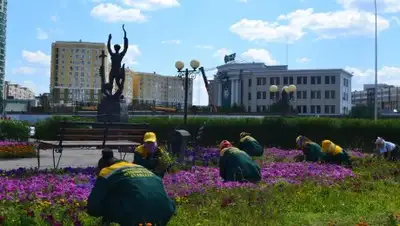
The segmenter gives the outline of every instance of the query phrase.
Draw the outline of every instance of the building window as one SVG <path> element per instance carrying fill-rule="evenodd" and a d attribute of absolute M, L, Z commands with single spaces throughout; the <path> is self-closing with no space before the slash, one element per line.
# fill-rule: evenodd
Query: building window
<path fill-rule="evenodd" d="M 301 99 L 301 95 L 302 91 L 297 91 L 297 96 L 296 94 L 297 98 L 297 99 Z"/>
<path fill-rule="evenodd" d="M 250 92 L 248 94 L 248 100 L 251 100 L 252 98 L 252 96 Z"/>
<path fill-rule="evenodd" d="M 343 80 L 344 85 L 343 83 L 344 87 L 349 87 L 349 80 L 345 78 Z"/>
<path fill-rule="evenodd" d="M 307 91 L 302 91 L 302 97 L 303 99 L 307 99 Z"/>
<path fill-rule="evenodd" d="M 302 106 L 297 106 L 297 111 L 298 113 L 302 113 L 301 110 L 302 110 Z"/>
<path fill-rule="evenodd" d="M 330 106 L 331 110 L 331 114 L 335 114 L 336 113 L 335 110 L 335 108 L 336 110 L 335 105 L 332 105 Z"/>
<path fill-rule="evenodd" d="M 247 111 L 247 112 L 251 112 L 251 106 L 248 106 Z"/>
<path fill-rule="evenodd" d="M 330 99 L 330 91 L 329 90 L 325 90 L 325 99 Z M 325 78 L 326 78 L 326 77 L 325 76 Z"/>
<path fill-rule="evenodd" d="M 315 76 L 311 76 L 311 83 L 313 86 L 316 82 L 316 80 Z"/>
<path fill-rule="evenodd" d="M 299 76 L 295 79 L 297 79 L 297 84 L 302 84 L 302 79 L 304 78 Z"/>
<path fill-rule="evenodd" d="M 330 97 L 331 99 L 335 99 L 336 98 L 335 95 L 335 90 L 331 90 L 330 93 Z"/>
<path fill-rule="evenodd" d="M 316 108 L 316 113 L 319 114 L 321 113 L 321 106 L 317 105 Z"/>
<path fill-rule="evenodd" d="M 294 80 L 292 76 L 288 77 L 284 77 L 283 80 L 283 85 L 289 85 L 293 84 Z"/>
<path fill-rule="evenodd" d="M 249 79 L 248 82 L 248 87 L 251 87 L 252 85 L 252 79 Z"/>
<path fill-rule="evenodd" d="M 301 108 L 303 108 L 302 111 L 303 109 L 302 113 L 307 113 L 307 106 L 305 105 Z"/>
<path fill-rule="evenodd" d="M 335 84 L 336 82 L 336 77 L 335 76 L 331 76 L 331 81 L 330 82 L 331 84 Z"/>
<path fill-rule="evenodd" d="M 264 97 L 261 99 L 266 99 L 266 91 L 263 91 L 262 96 Z"/>
<path fill-rule="evenodd" d="M 308 81 L 308 77 L 304 76 L 303 79 L 303 84 L 306 85 L 307 85 Z"/>
<path fill-rule="evenodd" d="M 330 84 L 330 80 L 331 82 L 330 77 L 330 76 L 325 76 L 325 84 Z"/>
<path fill-rule="evenodd" d="M 315 113 L 315 105 L 311 105 L 311 113 Z"/>
<path fill-rule="evenodd" d="M 259 90 L 257 93 L 257 100 L 261 99 L 261 92 Z"/>
<path fill-rule="evenodd" d="M 321 84 L 321 80 L 322 80 L 321 76 L 316 76 L 317 82 L 317 84 Z"/>
<path fill-rule="evenodd" d="M 330 110 L 330 106 L 329 105 L 325 105 L 324 108 L 324 112 L 325 114 L 329 114 Z"/>

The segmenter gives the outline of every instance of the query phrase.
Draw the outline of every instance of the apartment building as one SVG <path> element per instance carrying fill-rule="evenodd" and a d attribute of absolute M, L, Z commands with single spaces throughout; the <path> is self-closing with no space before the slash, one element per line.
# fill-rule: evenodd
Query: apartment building
<path fill-rule="evenodd" d="M 81 42 L 83 41 L 73 42 L 56 41 L 58 42 L 52 43 L 51 60 L 50 93 L 51 103 L 54 105 L 71 105 L 75 102 L 86 103 L 98 103 L 101 99 L 101 79 L 99 73 L 102 60 L 100 56 L 103 50 L 106 50 L 106 45 L 103 43 Z M 106 63 L 105 68 L 108 72 L 108 63 Z M 108 62 L 107 57 L 104 61 Z"/>
<path fill-rule="evenodd" d="M 184 104 L 184 80 L 181 79 L 175 76 L 165 76 L 154 73 L 134 72 L 133 81 L 133 100 L 142 103 L 153 104 L 157 106 L 174 106 L 179 108 L 183 108 Z M 193 81 L 189 81 L 188 100 L 188 106 L 192 106 Z"/>
<path fill-rule="evenodd" d="M 400 94 L 400 87 L 386 84 L 378 84 L 377 89 L 377 103 L 379 111 L 388 111 L 399 110 Z M 357 91 L 352 91 L 352 102 L 353 106 L 361 105 L 374 106 L 375 100 L 375 84 L 364 84 L 363 90 Z"/>
<path fill-rule="evenodd" d="M 0 99 L 5 97 L 4 91 L 5 91 L 4 83 L 5 69 L 6 49 L 6 45 L 7 25 L 7 10 L 8 0 L 0 0 Z"/>
<path fill-rule="evenodd" d="M 5 81 L 4 88 L 5 86 L 4 93 L 5 99 L 24 100 L 33 100 L 35 99 L 35 95 L 33 91 L 26 87 L 18 85 L 19 84 L 13 84 L 7 81 Z"/>
<path fill-rule="evenodd" d="M 351 91 L 351 79 L 353 75 L 341 69 L 315 69 L 289 70 L 286 65 L 268 66 L 263 63 L 230 63 L 217 67 L 217 74 L 212 84 L 213 102 L 222 107 L 229 107 L 235 104 L 244 106 L 248 112 L 264 112 L 279 98 L 279 94 L 269 92 L 269 87 L 274 84 L 281 90 L 284 86 L 295 85 L 297 89 L 291 102 L 292 106 L 296 108 L 299 114 L 312 115 L 331 115 L 348 114 L 352 106 Z"/>

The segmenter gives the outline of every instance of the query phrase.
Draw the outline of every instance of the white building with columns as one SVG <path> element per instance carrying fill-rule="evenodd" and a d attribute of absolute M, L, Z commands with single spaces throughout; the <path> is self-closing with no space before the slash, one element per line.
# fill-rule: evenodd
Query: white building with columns
<path fill-rule="evenodd" d="M 342 69 L 313 69 L 289 70 L 287 65 L 268 66 L 263 63 L 232 63 L 225 64 L 217 67 L 218 71 L 211 85 L 212 100 L 218 107 L 231 107 L 235 105 L 243 106 L 248 112 L 263 112 L 277 100 L 275 94 L 269 92 L 270 85 L 277 85 L 281 90 L 283 86 L 295 85 L 297 89 L 293 95 L 294 97 L 291 103 L 297 110 L 299 114 L 314 115 L 333 115 L 348 114 L 352 106 L 351 89 L 351 79 L 353 75 Z"/>

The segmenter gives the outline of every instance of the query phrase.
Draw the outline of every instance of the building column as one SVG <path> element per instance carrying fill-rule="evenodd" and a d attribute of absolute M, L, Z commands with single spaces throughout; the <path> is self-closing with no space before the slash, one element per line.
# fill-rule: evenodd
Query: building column
<path fill-rule="evenodd" d="M 231 107 L 235 102 L 235 80 L 231 80 L 230 83 L 231 81 L 231 95 L 230 93 L 231 99 Z"/>
<path fill-rule="evenodd" d="M 221 94 L 222 90 L 222 86 L 221 82 L 218 82 L 217 95 L 217 106 L 221 106 L 222 104 L 222 98 Z"/>
<path fill-rule="evenodd" d="M 240 80 L 236 80 L 236 102 L 239 106 L 241 104 L 240 101 L 241 103 L 240 98 Z"/>

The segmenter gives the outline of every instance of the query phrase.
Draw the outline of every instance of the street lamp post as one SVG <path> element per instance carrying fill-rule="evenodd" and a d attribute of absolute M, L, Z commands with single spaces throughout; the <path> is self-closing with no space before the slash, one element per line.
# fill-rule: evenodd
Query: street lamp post
<path fill-rule="evenodd" d="M 375 18 L 375 87 L 374 106 L 374 120 L 377 121 L 378 115 L 378 109 L 377 96 L 378 78 L 378 68 L 377 70 L 378 64 L 378 36 L 377 32 L 378 34 L 377 28 L 378 30 L 377 23 L 377 0 L 374 0 Z"/>
<path fill-rule="evenodd" d="M 187 125 L 188 99 L 188 93 L 189 79 L 194 80 L 198 71 L 197 69 L 200 67 L 200 62 L 196 60 L 191 60 L 190 65 L 192 69 L 190 71 L 188 68 L 184 69 L 185 64 L 181 61 L 176 61 L 175 66 L 178 72 L 178 77 L 184 80 L 184 90 L 185 94 L 184 99 L 184 123 L 185 127 Z"/>
<path fill-rule="evenodd" d="M 279 91 L 279 87 L 275 85 L 271 85 L 269 88 L 269 90 L 271 93 L 275 93 L 275 98 L 278 104 L 280 105 L 281 109 L 281 116 L 285 116 L 290 109 L 290 105 L 289 102 L 292 98 L 293 100 L 293 94 L 296 92 L 297 88 L 295 85 L 291 85 L 282 87 L 281 93 L 281 97 L 279 98 L 280 97 L 276 95 Z"/>

